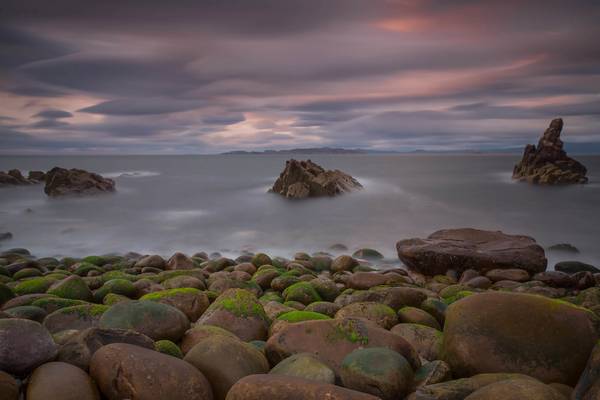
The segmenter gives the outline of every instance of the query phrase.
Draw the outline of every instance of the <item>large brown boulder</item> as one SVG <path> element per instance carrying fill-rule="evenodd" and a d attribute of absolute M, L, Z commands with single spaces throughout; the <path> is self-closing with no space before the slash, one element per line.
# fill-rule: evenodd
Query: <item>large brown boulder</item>
<path fill-rule="evenodd" d="M 321 400 L 325 399 L 330 400 L 377 400 L 379 397 L 329 384 L 322 383 L 306 379 L 275 374 L 260 374 L 248 376 L 240 380 L 232 387 L 225 400 Z"/>
<path fill-rule="evenodd" d="M 96 382 L 102 393 L 109 400 L 131 399 L 142 400 L 168 400 L 175 399 L 198 400 L 213 400 L 211 386 L 202 373 L 192 365 L 180 359 L 159 352 L 128 344 L 117 343 L 105 346 L 98 350 L 92 358 L 90 365 L 90 374 Z"/>
<path fill-rule="evenodd" d="M 514 168 L 513 175 L 513 179 L 522 180 L 532 183 L 539 184 L 580 184 L 587 183 L 588 179 L 586 176 L 587 170 L 581 163 L 569 157 L 563 149 L 563 143 L 560 137 L 563 126 L 563 120 L 559 118 L 553 120 L 548 128 L 540 139 L 537 147 L 530 144 L 525 147 L 523 158 Z"/>
<path fill-rule="evenodd" d="M 600 340 L 596 345 L 588 361 L 587 365 L 578 382 L 574 390 L 573 396 L 572 398 L 576 400 L 591 400 L 600 399 Z"/>
<path fill-rule="evenodd" d="M 299 198 L 329 196 L 334 196 L 356 190 L 362 189 L 362 185 L 355 179 L 351 176 L 339 170 L 326 170 L 310 160 L 303 161 L 291 160 L 286 161 L 286 167 L 274 184 L 270 191 L 274 192 L 289 198 Z"/>
<path fill-rule="evenodd" d="M 547 262 L 543 248 L 531 237 L 519 235 L 511 235 L 498 231 L 487 231 L 468 228 L 440 230 L 423 239 L 416 238 L 399 241 L 396 246 L 399 257 L 410 269 L 429 276 L 442 275 L 451 269 L 461 272 L 472 268 L 482 273 L 495 269 L 508 269 L 519 268 L 535 274 L 546 270 Z"/>
<path fill-rule="evenodd" d="M 584 369 L 591 351 L 598 339 L 593 323 L 595 316 L 591 311 L 565 302 L 536 295 L 502 292 L 488 292 L 469 296 L 452 304 L 447 310 L 443 338 L 442 358 L 451 366 L 454 377 L 466 377 L 481 373 L 505 372 L 526 374 L 546 383 L 556 382 L 573 386 Z"/>
<path fill-rule="evenodd" d="M 49 197 L 56 197 L 66 195 L 88 195 L 115 191 L 115 182 L 110 179 L 104 178 L 100 175 L 79 169 L 72 169 L 68 170 L 63 168 L 56 167 L 47 172 L 44 191 Z"/>
<path fill-rule="evenodd" d="M 33 372 L 29 379 L 26 397 L 29 400 L 99 400 L 100 396 L 96 385 L 92 380 L 89 375 L 82 370 L 70 364 L 62 362 L 51 362 L 42 365 Z"/>
<path fill-rule="evenodd" d="M 474 392 L 465 398 L 465 400 L 494 400 L 498 399 L 507 400 L 568 400 L 562 394 L 551 387 L 535 380 L 527 379 L 508 379 L 488 385 Z"/>
<path fill-rule="evenodd" d="M 367 320 L 352 318 L 324 320 L 316 320 L 300 322 L 287 325 L 277 333 L 271 336 L 267 342 L 265 350 L 267 356 L 273 365 L 294 354 L 305 352 L 315 354 L 339 376 L 340 366 L 345 356 L 357 348 L 385 347 L 395 351 L 404 356 L 414 369 L 420 367 L 420 361 L 417 352 L 407 341 Z"/>

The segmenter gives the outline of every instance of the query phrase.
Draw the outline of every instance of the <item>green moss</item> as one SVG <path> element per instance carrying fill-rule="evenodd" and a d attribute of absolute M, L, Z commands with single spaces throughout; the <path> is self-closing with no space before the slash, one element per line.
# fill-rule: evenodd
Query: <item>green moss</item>
<path fill-rule="evenodd" d="M 268 321 L 268 318 L 262 306 L 251 292 L 241 289 L 227 291 L 225 295 L 221 295 L 209 308 L 208 312 L 212 308 L 221 308 L 226 310 L 238 317 L 242 317 L 246 318 L 251 317 L 258 317 L 264 320 Z"/>
<path fill-rule="evenodd" d="M 181 359 L 183 358 L 183 354 L 179 347 L 173 342 L 169 340 L 159 340 L 154 343 L 155 350 L 161 353 L 165 354 Z"/>
<path fill-rule="evenodd" d="M 194 288 L 173 288 L 175 289 L 170 289 L 149 293 L 141 297 L 140 300 L 145 300 L 156 301 L 160 300 L 164 298 L 175 296 L 181 294 L 199 294 L 203 293 L 198 289 Z"/>
<path fill-rule="evenodd" d="M 2 305 L 9 300 L 15 297 L 13 290 L 4 284 L 0 282 L 0 306 Z"/>
<path fill-rule="evenodd" d="M 471 295 L 475 294 L 475 292 L 470 291 L 466 290 L 462 290 L 453 295 L 452 296 L 443 298 L 443 302 L 448 305 L 449 305 L 455 302 Z"/>
<path fill-rule="evenodd" d="M 294 284 L 288 287 L 283 291 L 283 295 L 286 301 L 296 301 L 300 302 L 305 305 L 318 301 L 323 300 L 316 290 L 310 283 L 302 281 Z"/>
<path fill-rule="evenodd" d="M 13 279 L 18 280 L 26 278 L 33 277 L 41 276 L 43 274 L 42 273 L 39 269 L 35 268 L 25 268 L 19 271 L 18 271 L 13 275 Z"/>
<path fill-rule="evenodd" d="M 62 264 L 68 267 L 69 267 L 75 264 L 80 261 L 79 259 L 70 257 L 66 257 L 60 260 L 61 265 Z"/>
<path fill-rule="evenodd" d="M 271 265 L 272 263 L 272 259 L 266 254 L 262 253 L 258 253 L 252 257 L 251 263 L 258 268 L 264 265 Z"/>
<path fill-rule="evenodd" d="M 313 320 L 319 320 L 332 319 L 328 316 L 320 313 L 309 311 L 290 311 L 279 315 L 276 320 L 281 320 L 286 321 L 292 323 Z"/>
<path fill-rule="evenodd" d="M 68 277 L 69 275 L 69 274 L 62 272 L 53 272 L 43 276 L 46 277 L 46 278 L 58 281 L 62 280 Z"/>
<path fill-rule="evenodd" d="M 87 301 L 92 300 L 92 293 L 82 278 L 76 275 L 74 275 L 54 284 L 46 293 L 52 294 L 65 299 L 83 300 Z"/>
<path fill-rule="evenodd" d="M 95 316 L 99 316 L 109 309 L 109 307 L 104 305 L 92 304 L 84 304 L 86 305 L 81 305 L 65 307 L 58 310 L 57 312 L 63 314 L 77 314 L 82 317 Z"/>
<path fill-rule="evenodd" d="M 31 278 L 17 284 L 14 288 L 14 292 L 18 295 L 22 295 L 38 293 L 45 293 L 51 285 L 52 285 L 53 281 L 44 277 L 38 277 L 36 278 Z"/>
<path fill-rule="evenodd" d="M 77 275 L 81 276 L 85 276 L 91 271 L 96 271 L 102 274 L 104 271 L 103 269 L 93 264 L 85 262 L 83 262 L 79 264 L 79 266 L 75 269 L 74 273 Z"/>
<path fill-rule="evenodd" d="M 93 256 L 88 256 L 84 258 L 83 259 L 82 261 L 86 263 L 92 264 L 96 266 L 102 266 L 107 263 L 107 261 L 104 257 L 92 255 Z"/>
<path fill-rule="evenodd" d="M 192 269 L 188 270 L 177 270 L 163 271 L 157 275 L 157 282 L 161 283 L 168 279 L 180 276 L 190 276 L 195 277 L 199 279 L 204 280 L 204 274 L 201 269 Z"/>
<path fill-rule="evenodd" d="M 281 303 L 283 302 L 283 298 L 276 292 L 268 292 L 259 298 L 259 301 L 264 304 L 265 304 L 271 301 L 275 301 Z"/>
<path fill-rule="evenodd" d="M 42 308 L 47 312 L 50 313 L 62 308 L 74 306 L 87 304 L 86 302 L 79 300 L 68 299 L 56 297 L 48 297 L 40 299 L 34 301 L 31 305 Z"/>
<path fill-rule="evenodd" d="M 118 279 L 123 279 L 132 282 L 137 280 L 137 276 L 129 274 L 121 271 L 115 270 L 117 271 L 109 271 L 104 273 L 101 277 L 103 281 L 103 282 L 107 282 L 111 280 Z"/>
<path fill-rule="evenodd" d="M 131 300 L 131 299 L 125 296 L 119 294 L 113 293 L 107 293 L 109 294 L 105 295 L 102 301 L 104 305 L 111 306 L 120 302 L 125 301 Z"/>
<path fill-rule="evenodd" d="M 126 279 L 117 278 L 105 282 L 104 285 L 95 291 L 94 296 L 95 301 L 99 303 L 103 301 L 104 298 L 107 294 L 112 293 L 122 295 L 131 298 L 135 298 L 137 291 L 136 287 L 134 286 L 132 282 Z"/>
<path fill-rule="evenodd" d="M 369 341 L 368 334 L 365 332 L 361 332 L 358 326 L 359 322 L 355 320 L 351 319 L 346 319 L 348 320 L 343 320 L 336 324 L 333 331 L 326 337 L 331 341 L 347 340 L 353 343 L 359 343 L 363 345 L 367 345 Z"/>

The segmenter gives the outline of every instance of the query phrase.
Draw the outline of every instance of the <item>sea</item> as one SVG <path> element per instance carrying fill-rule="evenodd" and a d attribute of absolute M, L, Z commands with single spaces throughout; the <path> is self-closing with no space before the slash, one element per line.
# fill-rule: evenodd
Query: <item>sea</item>
<path fill-rule="evenodd" d="M 55 166 L 86 169 L 116 180 L 117 191 L 113 194 L 72 198 L 48 198 L 43 191 L 43 185 L 0 188 L 0 232 L 12 232 L 13 239 L 0 242 L 0 251 L 15 247 L 27 248 L 37 256 L 76 256 L 134 252 L 168 256 L 177 251 L 192 254 L 200 251 L 217 252 L 233 258 L 245 251 L 261 251 L 289 258 L 297 251 L 313 252 L 327 251 L 332 244 L 345 244 L 350 251 L 366 246 L 384 253 L 388 265 L 398 262 L 395 245 L 398 240 L 427 236 L 439 229 L 470 227 L 532 236 L 545 248 L 558 243 L 570 243 L 580 250 L 579 254 L 547 252 L 550 270 L 557 261 L 578 260 L 600 266 L 600 156 L 576 156 L 588 168 L 589 184 L 547 187 L 512 181 L 511 174 L 519 155 L 469 154 L 383 154 L 292 155 L 297 159 L 311 159 L 328 169 L 339 169 L 352 175 L 365 187 L 362 191 L 332 198 L 289 200 L 268 191 L 291 155 L 240 155 L 108 156 L 0 156 L 0 169 L 47 170 Z"/>

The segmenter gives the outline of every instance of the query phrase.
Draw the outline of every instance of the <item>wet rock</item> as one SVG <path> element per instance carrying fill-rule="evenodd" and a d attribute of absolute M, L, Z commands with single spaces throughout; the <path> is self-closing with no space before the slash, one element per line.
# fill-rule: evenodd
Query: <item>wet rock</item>
<path fill-rule="evenodd" d="M 557 271 L 546 271 L 539 273 L 535 274 L 532 279 L 538 281 L 542 282 L 549 286 L 554 287 L 571 287 L 575 285 L 575 280 L 569 275 L 565 273 Z"/>
<path fill-rule="evenodd" d="M 580 252 L 578 248 L 568 243 L 558 243 L 560 244 L 556 244 L 549 247 L 548 248 L 549 251 L 566 253 L 577 254 Z"/>
<path fill-rule="evenodd" d="M 24 319 L 11 318 L 7 319 L 0 319 L 0 370 L 16 375 L 25 375 L 38 366 L 53 359 L 57 353 L 57 348 L 49 332 L 39 323 Z"/>
<path fill-rule="evenodd" d="M 270 322 L 264 311 L 263 307 L 254 295 L 249 291 L 242 289 L 229 289 L 218 297 L 209 307 L 197 322 L 197 324 L 207 324 L 221 327 L 233 333 L 244 341 L 259 340 L 266 340 Z"/>
<path fill-rule="evenodd" d="M 524 270 L 511 268 L 512 269 L 494 269 L 487 272 L 486 275 L 492 282 L 496 282 L 505 280 L 517 282 L 525 282 L 529 280 L 530 276 L 528 272 Z"/>
<path fill-rule="evenodd" d="M 149 255 L 142 258 L 135 263 L 135 267 L 143 268 L 147 267 L 151 267 L 161 269 L 165 269 L 166 265 L 165 261 L 161 256 L 157 255 Z"/>
<path fill-rule="evenodd" d="M 340 374 L 343 385 L 348 388 L 375 395 L 385 400 L 392 400 L 405 397 L 412 385 L 413 373 L 411 366 L 403 356 L 392 350 L 385 348 L 367 348 L 365 349 L 357 349 L 347 355 L 342 361 Z"/>
<path fill-rule="evenodd" d="M 423 359 L 432 361 L 440 358 L 443 336 L 441 331 L 428 326 L 411 323 L 401 323 L 394 326 L 390 331 L 395 334 L 398 335 L 410 343 L 417 352 Z"/>
<path fill-rule="evenodd" d="M 270 190 L 285 197 L 298 199 L 310 197 L 334 196 L 353 191 L 362 189 L 362 185 L 355 179 L 349 175 L 339 170 L 326 170 L 310 160 L 302 161 L 292 159 L 287 161 L 285 168 Z"/>
<path fill-rule="evenodd" d="M 374 261 L 383 259 L 384 257 L 380 252 L 374 249 L 368 248 L 363 248 L 356 251 L 352 254 L 352 257 L 360 259 Z"/>
<path fill-rule="evenodd" d="M 560 117 L 553 120 L 540 139 L 537 147 L 530 144 L 525 147 L 523 158 L 514 168 L 513 175 L 513 179 L 524 181 L 536 184 L 583 184 L 588 182 L 586 175 L 587 169 L 579 162 L 569 157 L 563 149 L 563 143 L 560 137 L 563 126 L 563 121 Z"/>
<path fill-rule="evenodd" d="M 408 342 L 371 322 L 359 319 L 349 318 L 341 320 L 315 320 L 290 324 L 268 339 L 265 351 L 268 358 L 273 365 L 294 354 L 308 352 L 316 355 L 338 374 L 342 360 L 350 352 L 358 348 L 385 347 L 398 352 L 405 357 L 414 368 L 419 368 L 420 362 L 417 353 Z"/>
<path fill-rule="evenodd" d="M 62 168 L 56 167 L 47 172 L 44 192 L 51 197 L 57 197 L 67 195 L 88 195 L 115 191 L 115 184 L 113 180 L 105 178 L 97 174 L 78 169 L 72 169 L 68 170 Z"/>
<path fill-rule="evenodd" d="M 232 386 L 243 377 L 254 374 L 266 374 L 269 369 L 269 364 L 263 353 L 252 346 L 237 339 L 224 335 L 213 335 L 197 343 L 186 355 L 184 360 L 197 368 L 209 381 L 213 390 L 214 398 L 218 400 L 224 400 Z"/>
<path fill-rule="evenodd" d="M 28 175 L 28 179 L 33 182 L 39 183 L 40 182 L 44 182 L 46 177 L 46 173 L 42 171 L 29 171 Z"/>
<path fill-rule="evenodd" d="M 211 336 L 216 335 L 223 335 L 238 339 L 236 335 L 224 329 L 217 326 L 207 325 L 196 325 L 191 328 L 186 332 L 181 340 L 180 347 L 184 355 L 188 353 L 193 347 L 201 341 Z"/>
<path fill-rule="evenodd" d="M 147 336 L 154 340 L 166 339 L 176 342 L 181 338 L 190 325 L 188 318 L 180 311 L 176 308 L 168 305 L 152 301 L 129 301 L 115 304 L 101 316 L 98 327 L 104 328 L 131 329 Z"/>
<path fill-rule="evenodd" d="M 150 349 L 154 349 L 154 343 L 152 339 L 145 335 L 131 330 L 117 329 L 90 328 L 76 333 L 68 338 L 59 348 L 58 353 L 57 360 L 71 364 L 87 371 L 89 366 L 90 361 L 95 352 L 103 346 L 114 343 L 125 343 Z"/>
<path fill-rule="evenodd" d="M 445 362 L 441 360 L 436 360 L 423 364 L 415 373 L 413 382 L 415 387 L 420 387 L 440 383 L 451 380 L 452 376 L 450 366 Z"/>
<path fill-rule="evenodd" d="M 3 312 L 14 318 L 19 318 L 26 319 L 42 323 L 47 314 L 45 310 L 39 307 L 33 306 L 19 306 L 12 308 L 7 309 Z"/>
<path fill-rule="evenodd" d="M 109 400 L 131 399 L 142 400 L 168 400 L 175 399 L 198 400 L 213 400 L 212 390 L 208 381 L 200 371 L 190 364 L 180 359 L 163 354 L 159 352 L 128 344 L 117 343 L 104 346 L 93 355 L 90 365 L 90 374 L 97 384 L 103 395 Z"/>
<path fill-rule="evenodd" d="M 443 348 L 444 360 L 450 364 L 454 375 L 460 377 L 489 372 L 513 372 L 526 374 L 547 383 L 554 382 L 574 385 L 583 370 L 589 355 L 598 338 L 593 323 L 593 313 L 565 302 L 532 295 L 501 292 L 488 292 L 469 296 L 453 304 L 448 308 L 444 330 Z"/>
<path fill-rule="evenodd" d="M 577 400 L 593 400 L 600 399 L 600 342 L 598 342 L 594 348 L 589 358 L 585 369 L 581 375 L 572 395 L 572 399 Z"/>
<path fill-rule="evenodd" d="M 147 294 L 141 297 L 140 300 L 156 301 L 160 303 L 166 304 L 176 308 L 185 314 L 191 322 L 195 322 L 206 310 L 209 306 L 209 300 L 206 294 L 198 289 L 190 288 L 180 288 L 176 289 L 170 289 Z"/>
<path fill-rule="evenodd" d="M 340 306 L 334 303 L 321 301 L 322 302 L 315 302 L 308 305 L 305 309 L 305 311 L 315 312 L 326 315 L 333 318 L 337 312 L 340 308 Z"/>
<path fill-rule="evenodd" d="M 284 290 L 282 294 L 284 297 L 285 301 L 296 301 L 301 303 L 305 305 L 318 301 L 322 300 L 320 296 L 314 287 L 310 283 L 306 282 L 298 282 L 288 287 Z"/>
<path fill-rule="evenodd" d="M 48 289 L 47 293 L 66 299 L 90 301 L 94 298 L 92 292 L 82 278 L 76 275 L 73 275 L 55 283 Z"/>
<path fill-rule="evenodd" d="M 351 271 L 357 266 L 359 265 L 358 261 L 352 257 L 347 255 L 342 255 L 337 257 L 332 261 L 331 268 L 331 272 Z"/>
<path fill-rule="evenodd" d="M 0 371 L 0 400 L 18 400 L 19 396 L 19 385 L 16 379 L 6 372 Z"/>
<path fill-rule="evenodd" d="M 425 275 L 432 276 L 446 273 L 450 268 L 461 271 L 472 269 L 485 273 L 494 269 L 520 268 L 532 273 L 542 272 L 546 269 L 547 263 L 543 248 L 528 236 L 510 235 L 497 231 L 488 231 L 466 228 L 436 231 L 426 239 L 409 239 L 398 242 L 396 246 L 399 258 L 410 268 Z"/>
<path fill-rule="evenodd" d="M 335 373 L 326 365 L 318 359 L 315 355 L 308 353 L 299 353 L 291 356 L 283 360 L 274 367 L 269 373 L 301 378 L 328 384 L 335 384 Z"/>
<path fill-rule="evenodd" d="M 100 396 L 97 387 L 88 374 L 73 365 L 61 362 L 51 362 L 42 365 L 35 370 L 29 379 L 26 396 L 28 400 L 99 400 Z"/>
<path fill-rule="evenodd" d="M 494 400 L 498 399 L 509 400 L 568 400 L 563 395 L 549 386 L 537 381 L 529 379 L 509 379 L 488 385 L 474 392 L 465 398 L 465 400 Z"/>
<path fill-rule="evenodd" d="M 325 399 L 332 400 L 377 400 L 378 397 L 368 394 L 344 388 L 334 385 L 321 383 L 305 379 L 275 374 L 269 374 L 265 375 L 251 375 L 244 378 L 237 382 L 231 389 L 227 396 L 227 400 L 321 400 Z"/>
<path fill-rule="evenodd" d="M 47 316 L 44 320 L 43 325 L 52 333 L 56 333 L 65 330 L 73 329 L 80 330 L 98 326 L 100 320 L 104 312 L 107 311 L 108 307 L 103 305 L 89 304 L 83 305 L 71 306 L 58 309 Z"/>
<path fill-rule="evenodd" d="M 436 319 L 431 315 L 425 311 L 421 309 L 414 307 L 402 307 L 398 312 L 398 318 L 399 322 L 406 323 L 420 324 L 421 325 L 428 326 L 437 330 L 441 330 L 441 327 Z"/>
<path fill-rule="evenodd" d="M 577 261 L 564 261 L 558 262 L 555 266 L 555 270 L 558 271 L 569 274 L 575 274 L 573 273 L 583 272 L 600 273 L 600 269 L 592 265 Z"/>
<path fill-rule="evenodd" d="M 535 379 L 522 374 L 508 373 L 487 373 L 472 376 L 468 378 L 458 379 L 419 387 L 416 392 L 415 400 L 463 400 L 472 393 L 486 386 L 494 383 L 512 379 L 527 379 L 535 381 Z"/>
<path fill-rule="evenodd" d="M 335 318 L 338 319 L 342 319 L 350 317 L 362 318 L 373 322 L 385 329 L 389 329 L 398 323 L 398 318 L 393 309 L 386 305 L 374 302 L 356 302 L 343 307 L 336 313 Z"/>
<path fill-rule="evenodd" d="M 177 252 L 169 259 L 166 265 L 166 270 L 186 270 L 195 268 L 193 260 L 189 257 L 182 253 Z"/>

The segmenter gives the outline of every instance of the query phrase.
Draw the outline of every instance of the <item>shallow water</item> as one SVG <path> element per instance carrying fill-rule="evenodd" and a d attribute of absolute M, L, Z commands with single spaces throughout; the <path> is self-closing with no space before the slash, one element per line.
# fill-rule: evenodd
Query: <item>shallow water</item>
<path fill-rule="evenodd" d="M 490 229 L 533 236 L 544 246 L 562 242 L 572 243 L 582 251 L 579 255 L 548 254 L 551 266 L 560 259 L 577 259 L 600 265 L 600 156 L 577 156 L 589 169 L 590 185 L 562 187 L 539 187 L 511 181 L 512 167 L 519 157 L 510 155 L 327 155 L 307 156 L 327 168 L 341 169 L 356 177 L 366 187 L 363 191 L 335 198 L 290 201 L 266 192 L 284 166 L 286 156 L 231 155 L 227 156 L 166 156 L 0 157 L 0 169 L 46 170 L 55 166 L 84 168 L 116 179 L 118 193 L 93 197 L 52 199 L 45 197 L 42 185 L 0 189 L 0 232 L 11 231 L 15 238 L 1 243 L 2 247 L 26 247 L 39 256 L 54 255 L 85 255 L 99 253 L 135 251 L 168 255 L 174 252 L 220 251 L 231 255 L 238 254 L 242 249 L 261 250 L 289 257 L 293 252 L 325 250 L 333 243 L 343 243 L 352 249 L 367 246 L 377 248 L 390 258 L 395 259 L 395 243 L 400 239 L 425 236 L 439 229 L 459 227 Z"/>

